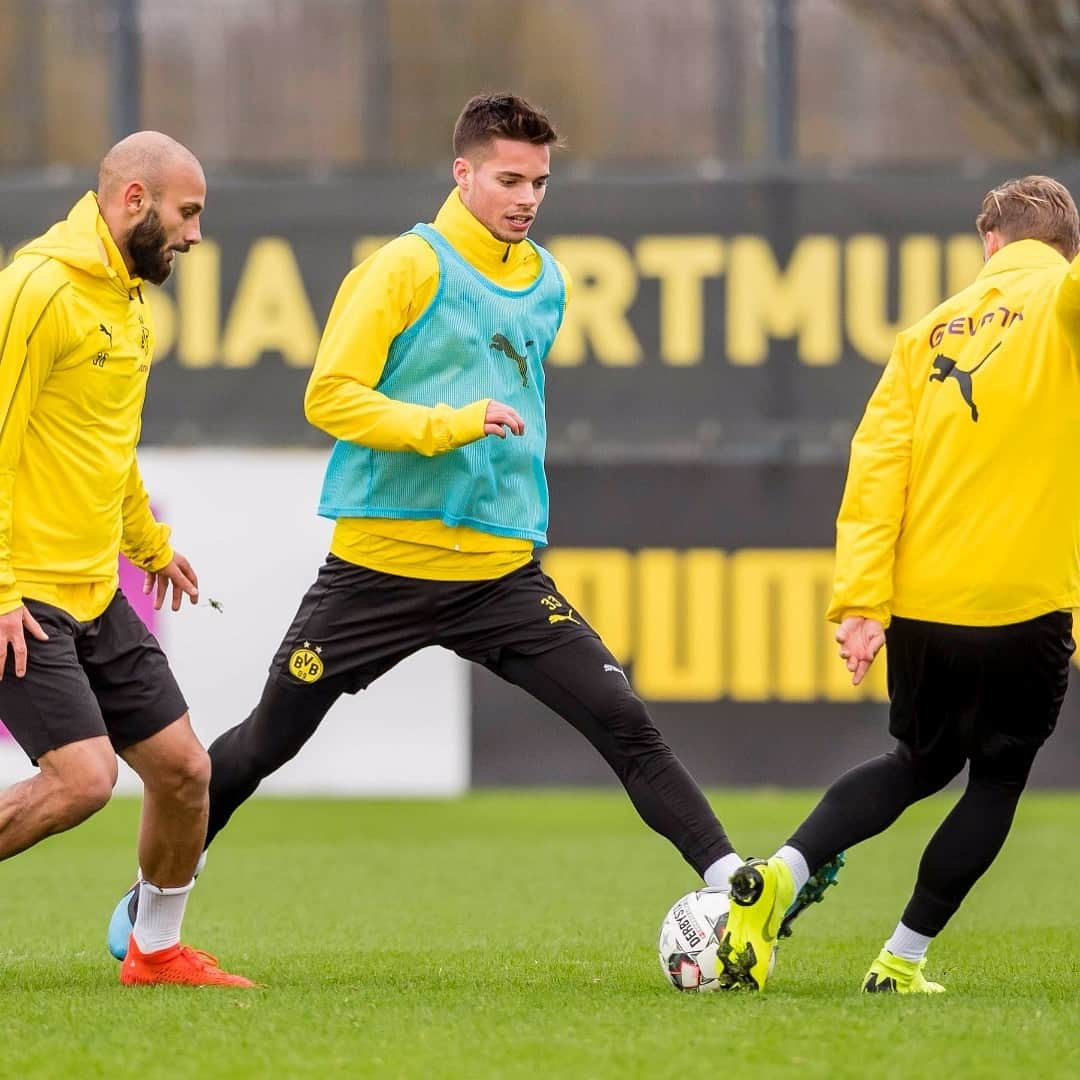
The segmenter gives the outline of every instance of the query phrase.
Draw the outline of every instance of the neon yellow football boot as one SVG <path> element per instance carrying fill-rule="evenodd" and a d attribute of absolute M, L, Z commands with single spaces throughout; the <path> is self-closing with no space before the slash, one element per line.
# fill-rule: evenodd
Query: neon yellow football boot
<path fill-rule="evenodd" d="M 863 992 L 872 993 L 898 993 L 902 994 L 919 993 L 933 994 L 945 992 L 945 988 L 940 984 L 928 981 L 921 972 L 927 960 L 913 961 L 902 958 L 882 949 L 866 975 L 862 988 Z"/>
<path fill-rule="evenodd" d="M 794 878 L 788 866 L 776 856 L 767 861 L 752 860 L 740 867 L 731 878 L 731 905 L 726 932 L 720 944 L 718 955 L 722 970 L 720 974 L 721 984 L 727 989 L 742 988 L 761 991 L 772 972 L 774 951 L 783 921 L 795 898 Z"/>

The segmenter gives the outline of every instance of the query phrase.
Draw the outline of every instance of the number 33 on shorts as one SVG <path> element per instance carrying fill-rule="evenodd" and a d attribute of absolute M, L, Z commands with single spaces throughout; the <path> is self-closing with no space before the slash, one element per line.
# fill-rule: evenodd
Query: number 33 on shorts
<path fill-rule="evenodd" d="M 573 610 L 559 597 L 553 594 L 548 594 L 540 600 L 540 604 L 548 610 L 548 624 L 555 624 L 561 622 L 569 622 L 580 626 L 580 621 Z M 565 613 L 559 610 L 565 608 Z"/>

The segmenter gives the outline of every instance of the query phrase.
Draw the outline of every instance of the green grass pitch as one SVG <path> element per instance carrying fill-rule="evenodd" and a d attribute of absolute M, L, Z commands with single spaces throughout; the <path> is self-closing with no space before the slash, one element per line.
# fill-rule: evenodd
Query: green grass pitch
<path fill-rule="evenodd" d="M 889 833 L 858 848 L 825 903 L 806 913 L 782 947 L 773 980 L 765 994 L 677 994 L 661 978 L 655 952 L 657 925 L 670 902 L 696 885 L 693 874 L 665 844 L 641 825 L 620 793 L 481 793 L 456 801 L 256 801 L 243 809 L 216 845 L 189 906 L 185 938 L 267 986 L 255 992 L 121 988 L 103 943 L 107 916 L 133 871 L 137 802 L 118 799 L 91 822 L 0 867 L 0 1077 L 553 1077 L 584 1078 L 722 1077 L 913 1077 L 1080 1076 L 1078 922 L 1080 796 L 1028 794 L 1003 854 L 932 951 L 928 973 L 948 986 L 946 996 L 918 999 L 859 995 L 859 982 L 908 897 L 919 851 L 955 793 L 913 807 Z M 714 802 L 743 855 L 769 854 L 813 803 L 810 793 L 715 792 Z"/>

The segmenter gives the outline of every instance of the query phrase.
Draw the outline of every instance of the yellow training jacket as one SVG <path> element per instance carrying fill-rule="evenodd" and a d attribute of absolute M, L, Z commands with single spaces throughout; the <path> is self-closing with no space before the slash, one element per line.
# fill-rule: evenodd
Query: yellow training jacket
<path fill-rule="evenodd" d="M 22 249 L 0 276 L 0 615 L 18 608 L 24 595 L 60 606 L 82 622 L 98 617 L 108 604 L 118 584 L 117 561 L 119 551 L 149 571 L 162 568 L 172 559 L 168 528 L 154 521 L 136 459 L 143 401 L 154 348 L 149 306 L 142 300 L 141 281 L 130 276 L 102 218 L 93 192 L 86 194 L 64 220 Z"/>
<path fill-rule="evenodd" d="M 1035 240 L 1009 242 L 989 259 L 974 282 L 901 335 L 853 440 L 848 478 L 838 519 L 835 589 L 827 616 L 837 622 L 850 615 L 872 616 L 887 624 L 891 615 L 959 625 L 992 626 L 1020 622 L 1054 610 L 1080 607 L 1080 257 L 1070 265 L 1054 248 Z"/>
<path fill-rule="evenodd" d="M 456 410 L 443 405 L 432 408 L 393 400 L 373 389 L 380 380 L 393 340 L 415 322 L 432 301 L 438 288 L 439 264 L 433 249 L 418 235 L 407 234 L 393 240 L 347 274 L 339 290 L 325 328 L 305 397 L 307 420 L 333 437 L 380 449 L 413 451 L 431 457 L 483 438 L 487 399 Z M 437 580 L 487 580 L 500 577 L 530 562 L 532 551 L 531 541 L 496 536 L 462 526 L 450 528 L 438 520 L 414 521 L 368 518 L 339 518 L 329 550 L 340 558 L 387 574 Z M 542 261 L 530 242 L 508 245 L 495 239 L 462 203 L 456 188 L 447 199 L 432 224 L 469 263 L 498 286 L 517 290 L 527 288 L 541 272 Z M 570 279 L 560 264 L 568 298 Z"/>

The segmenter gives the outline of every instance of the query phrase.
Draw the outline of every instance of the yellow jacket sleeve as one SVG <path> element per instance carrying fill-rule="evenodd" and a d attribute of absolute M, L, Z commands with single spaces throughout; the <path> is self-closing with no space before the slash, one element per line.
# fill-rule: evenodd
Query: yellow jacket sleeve
<path fill-rule="evenodd" d="M 122 504 L 123 528 L 121 543 L 121 551 L 128 560 L 140 568 L 150 572 L 161 570 L 173 560 L 174 552 L 169 543 L 170 529 L 167 525 L 157 522 L 151 510 L 149 496 L 141 477 L 137 457 L 133 457 Z"/>
<path fill-rule="evenodd" d="M 334 437 L 376 449 L 412 451 L 431 457 L 484 438 L 484 419 L 490 398 L 456 409 L 442 403 L 431 407 L 395 401 L 373 389 L 380 380 L 393 339 L 414 322 L 433 299 L 438 283 L 438 258 L 422 238 L 407 235 L 392 241 L 348 274 L 339 290 L 325 328 L 305 396 L 305 413 L 309 422 Z"/>
<path fill-rule="evenodd" d="M 1068 341 L 1074 356 L 1080 359 L 1080 254 L 1071 264 L 1059 287 L 1055 305 L 1055 313 L 1059 324 Z"/>
<path fill-rule="evenodd" d="M 850 616 L 872 617 L 887 626 L 891 617 L 890 604 L 893 593 L 894 553 L 904 512 L 910 464 L 914 416 L 903 342 L 900 338 L 870 400 L 852 442 L 848 476 L 838 517 L 834 590 L 826 617 L 837 623 Z"/>
<path fill-rule="evenodd" d="M 34 276 L 39 264 L 24 275 L 15 274 L 12 267 L 0 280 L 0 362 L 0 615 L 20 608 L 22 598 L 11 560 L 11 548 L 15 478 L 33 406 L 56 360 L 67 349 L 69 333 L 68 321 L 62 305 L 55 300 L 65 287 L 61 283 L 50 283 L 48 275 Z"/>

